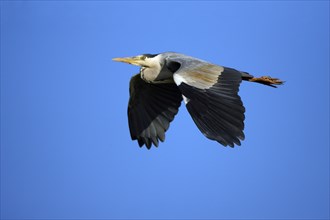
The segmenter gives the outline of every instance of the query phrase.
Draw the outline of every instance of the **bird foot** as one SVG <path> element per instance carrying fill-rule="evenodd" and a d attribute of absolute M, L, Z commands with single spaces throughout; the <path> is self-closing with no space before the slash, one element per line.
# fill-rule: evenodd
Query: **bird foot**
<path fill-rule="evenodd" d="M 252 78 L 248 81 L 255 82 L 267 85 L 274 87 L 277 87 L 274 85 L 281 85 L 285 82 L 277 78 L 273 78 L 269 76 L 262 76 L 257 78 L 255 77 Z"/>

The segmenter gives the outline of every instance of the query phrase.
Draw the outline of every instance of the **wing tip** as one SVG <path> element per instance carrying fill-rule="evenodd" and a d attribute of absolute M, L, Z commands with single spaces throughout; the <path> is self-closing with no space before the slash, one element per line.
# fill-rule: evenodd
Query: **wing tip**
<path fill-rule="evenodd" d="M 139 146 L 141 149 L 144 145 L 149 151 L 154 145 L 157 149 L 159 146 L 159 141 L 164 142 L 164 140 L 162 140 L 157 137 L 150 137 L 152 138 L 146 137 L 139 137 L 137 138 L 132 138 L 132 140 L 137 140 Z"/>

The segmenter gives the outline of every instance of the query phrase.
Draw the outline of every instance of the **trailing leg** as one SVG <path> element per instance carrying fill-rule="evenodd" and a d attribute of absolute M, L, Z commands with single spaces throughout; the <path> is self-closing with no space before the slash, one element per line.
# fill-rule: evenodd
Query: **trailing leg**
<path fill-rule="evenodd" d="M 242 74 L 242 80 L 253 82 L 259 83 L 262 84 L 276 88 L 277 86 L 275 85 L 281 85 L 285 82 L 277 78 L 273 78 L 269 76 L 267 76 L 255 77 L 245 72 L 241 72 Z"/>

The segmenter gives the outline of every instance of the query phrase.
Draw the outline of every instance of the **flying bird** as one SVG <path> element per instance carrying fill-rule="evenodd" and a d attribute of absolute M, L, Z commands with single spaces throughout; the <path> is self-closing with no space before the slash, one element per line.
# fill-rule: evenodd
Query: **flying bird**
<path fill-rule="evenodd" d="M 284 83 L 280 79 L 264 76 L 257 78 L 246 72 L 240 71 L 232 68 L 216 65 L 206 61 L 182 54 L 171 52 L 156 54 L 145 54 L 131 57 L 115 58 L 112 60 L 140 66 L 140 72 L 132 77 L 130 81 L 129 90 L 128 118 L 130 133 L 132 140 L 137 140 L 140 147 L 144 145 L 149 149 L 153 145 L 158 147 L 160 141 L 165 141 L 165 133 L 168 129 L 171 122 L 177 113 L 182 101 L 183 100 L 193 120 L 201 132 L 208 138 L 216 141 L 224 146 L 234 147 L 234 145 L 241 145 L 241 141 L 245 139 L 244 130 L 245 109 L 238 93 L 240 83 L 243 81 L 255 82 L 273 87 Z"/>

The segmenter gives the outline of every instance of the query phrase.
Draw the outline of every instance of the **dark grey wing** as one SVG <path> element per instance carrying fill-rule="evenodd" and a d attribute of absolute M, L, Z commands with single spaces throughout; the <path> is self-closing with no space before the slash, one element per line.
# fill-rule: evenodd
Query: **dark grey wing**
<path fill-rule="evenodd" d="M 167 59 L 166 65 L 173 69 L 173 66 L 177 68 L 173 77 L 175 82 L 181 91 L 188 110 L 195 123 L 199 129 L 207 138 L 218 141 L 221 145 L 234 147 L 234 144 L 241 145 L 240 140 L 244 140 L 244 132 L 243 134 L 245 116 L 244 115 L 245 109 L 241 100 L 238 94 L 239 86 L 242 79 L 241 73 L 234 69 L 218 66 L 199 60 L 188 57 L 184 59 L 172 57 Z"/>
<path fill-rule="evenodd" d="M 176 84 L 172 83 L 153 84 L 147 83 L 141 79 L 140 73 L 131 78 L 130 85 L 130 96 L 128 108 L 128 121 L 132 140 L 137 140 L 141 148 L 145 144 L 148 149 L 150 149 L 152 145 L 158 146 L 158 140 L 163 142 L 165 139 L 165 133 L 168 129 L 170 123 L 174 118 L 178 111 L 178 109 L 181 104 L 182 98 L 181 93 Z"/>

